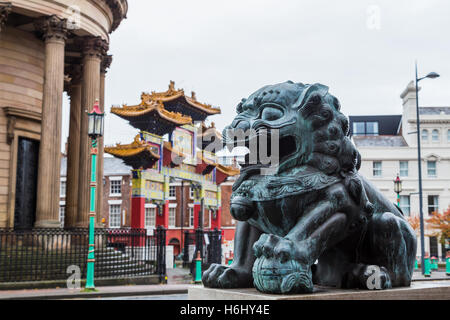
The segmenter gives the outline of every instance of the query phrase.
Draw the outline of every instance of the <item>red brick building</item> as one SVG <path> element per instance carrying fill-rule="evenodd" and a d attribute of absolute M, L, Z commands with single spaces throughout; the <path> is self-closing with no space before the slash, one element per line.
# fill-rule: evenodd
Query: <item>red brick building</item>
<path fill-rule="evenodd" d="M 103 191 L 102 201 L 103 209 L 99 214 L 100 227 L 112 228 L 131 227 L 132 168 L 124 164 L 122 160 L 110 157 L 104 157 L 104 166 Z M 169 184 L 169 220 L 167 236 L 167 243 L 174 246 L 174 255 L 180 253 L 184 240 L 182 236 L 185 230 L 193 231 L 197 224 L 194 218 L 194 202 L 193 191 L 189 183 L 175 180 Z M 228 181 L 221 184 L 221 201 L 222 207 L 220 217 L 220 224 L 214 223 L 214 212 L 205 210 L 203 224 L 204 230 L 210 230 L 216 227 L 223 230 L 223 243 L 229 243 L 231 249 L 235 230 L 235 222 L 230 213 L 230 200 L 232 185 L 236 177 L 230 177 Z M 61 164 L 60 221 L 64 221 L 66 180 L 66 168 L 67 158 L 63 156 Z M 146 203 L 145 207 L 146 215 L 145 226 L 151 234 L 156 225 L 156 205 Z M 229 255 L 230 248 L 223 253 Z"/>

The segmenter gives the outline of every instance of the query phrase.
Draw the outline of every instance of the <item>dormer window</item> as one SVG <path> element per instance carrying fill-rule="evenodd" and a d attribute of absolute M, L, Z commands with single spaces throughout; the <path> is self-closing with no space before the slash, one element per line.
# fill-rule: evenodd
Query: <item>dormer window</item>
<path fill-rule="evenodd" d="M 379 134 L 378 121 L 366 121 L 364 122 L 353 122 L 353 135 L 366 135 L 375 136 Z"/>

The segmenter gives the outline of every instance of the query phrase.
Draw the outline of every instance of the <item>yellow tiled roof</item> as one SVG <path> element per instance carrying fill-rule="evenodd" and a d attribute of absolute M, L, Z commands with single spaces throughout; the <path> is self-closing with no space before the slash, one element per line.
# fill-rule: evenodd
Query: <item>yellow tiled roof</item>
<path fill-rule="evenodd" d="M 213 107 L 208 104 L 201 103 L 196 100 L 195 93 L 193 92 L 191 97 L 186 96 L 183 89 L 175 89 L 175 83 L 172 81 L 170 81 L 169 88 L 166 92 L 159 92 L 143 93 L 141 96 L 142 102 L 148 103 L 155 102 L 162 102 L 160 103 L 169 102 L 175 100 L 181 97 L 184 97 L 187 103 L 192 106 L 198 109 L 202 110 L 202 111 L 211 115 L 214 114 L 220 114 L 221 112 L 220 108 Z"/>
<path fill-rule="evenodd" d="M 184 125 L 192 123 L 192 118 L 177 112 L 171 112 L 165 109 L 161 102 L 156 102 L 152 101 L 146 102 L 142 101 L 141 104 L 134 106 L 130 106 L 124 105 L 121 107 L 111 107 L 111 113 L 115 114 L 122 117 L 136 117 L 144 115 L 148 113 L 156 111 L 160 117 L 176 124 L 177 125 Z"/>
<path fill-rule="evenodd" d="M 134 140 L 131 144 L 118 144 L 113 147 L 105 147 L 104 150 L 105 152 L 117 157 L 131 157 L 139 154 L 146 151 L 150 153 L 152 157 L 158 159 L 161 157 L 156 153 L 152 150 L 152 146 L 144 141 L 140 141 L 138 134 Z"/>

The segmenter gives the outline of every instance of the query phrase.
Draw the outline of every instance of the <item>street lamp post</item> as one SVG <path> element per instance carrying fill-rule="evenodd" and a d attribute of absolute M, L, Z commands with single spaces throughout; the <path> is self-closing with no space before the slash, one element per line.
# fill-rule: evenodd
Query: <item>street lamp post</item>
<path fill-rule="evenodd" d="M 415 66 L 415 82 L 416 104 L 416 111 L 417 133 L 417 139 L 418 161 L 418 169 L 419 191 L 419 195 L 420 217 L 420 230 L 421 252 L 421 266 L 422 274 L 425 274 L 425 261 L 424 257 L 425 253 L 424 242 L 424 232 L 423 209 L 422 182 L 421 154 L 421 148 L 420 141 L 421 137 L 420 124 L 419 108 L 418 91 L 418 82 L 426 78 L 430 78 L 433 79 L 439 77 L 439 74 L 432 72 L 424 77 L 418 78 L 417 63 L 416 61 Z"/>
<path fill-rule="evenodd" d="M 89 225 L 89 247 L 87 261 L 87 276 L 85 288 L 88 291 L 95 290 L 94 279 L 95 255 L 95 240 L 94 236 L 95 224 L 96 187 L 97 183 L 96 179 L 97 171 L 96 164 L 97 166 L 97 157 L 98 153 L 97 138 L 103 136 L 104 118 L 104 114 L 99 107 L 99 102 L 97 99 L 91 111 L 88 115 L 88 134 L 91 139 L 91 147 L 90 151 L 91 157 L 91 167 L 90 190 L 90 202 Z"/>
<path fill-rule="evenodd" d="M 394 192 L 397 193 L 397 204 L 399 208 L 400 206 L 400 194 L 402 191 L 402 181 L 397 173 L 397 176 L 395 180 L 394 181 Z"/>

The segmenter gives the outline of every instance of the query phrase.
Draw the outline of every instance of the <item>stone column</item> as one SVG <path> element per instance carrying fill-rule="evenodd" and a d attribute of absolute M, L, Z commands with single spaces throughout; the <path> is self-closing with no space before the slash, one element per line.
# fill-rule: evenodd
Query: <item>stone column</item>
<path fill-rule="evenodd" d="M 60 165 L 61 157 L 61 124 L 62 100 L 64 84 L 64 65 L 65 43 L 67 35 L 66 20 L 53 15 L 36 21 L 35 26 L 38 32 L 42 33 L 45 44 L 45 67 L 43 97 L 40 146 L 39 155 L 38 175 L 36 217 L 35 227 L 49 228 L 50 227 L 60 227 L 59 218 Z"/>
<path fill-rule="evenodd" d="M 99 149 L 97 160 L 98 158 L 97 169 L 97 199 L 98 199 L 96 207 L 97 219 L 97 225 L 102 221 L 100 221 L 103 211 L 103 186 L 104 164 L 104 138 L 100 137 L 98 140 L 98 151 Z M 112 62 L 112 55 L 106 55 L 103 59 L 101 64 L 100 79 L 100 99 L 99 103 L 101 111 L 104 112 L 105 110 L 105 81 L 107 70 L 110 66 Z"/>
<path fill-rule="evenodd" d="M 12 9 L 12 4 L 9 2 L 3 2 L 5 3 L 0 3 L 0 31 L 1 33 L 2 29 L 6 23 L 8 16 Z"/>
<path fill-rule="evenodd" d="M 80 124 L 81 110 L 82 86 L 81 81 L 82 69 L 81 65 L 71 65 L 69 71 L 69 75 L 71 78 L 71 82 L 68 89 L 70 97 L 70 114 L 69 133 L 67 159 L 67 177 L 66 200 L 66 205 L 65 220 L 64 227 L 69 228 L 76 227 L 78 207 L 78 194 L 80 151 Z"/>
<path fill-rule="evenodd" d="M 91 110 L 96 100 L 100 98 L 100 67 L 102 60 L 108 49 L 108 43 L 99 37 L 88 36 L 83 38 L 83 42 L 81 43 L 83 56 L 82 106 L 80 120 L 80 149 L 78 197 L 77 227 L 88 227 L 89 221 L 90 177 L 90 140 L 88 136 L 88 121 L 87 112 Z"/>

